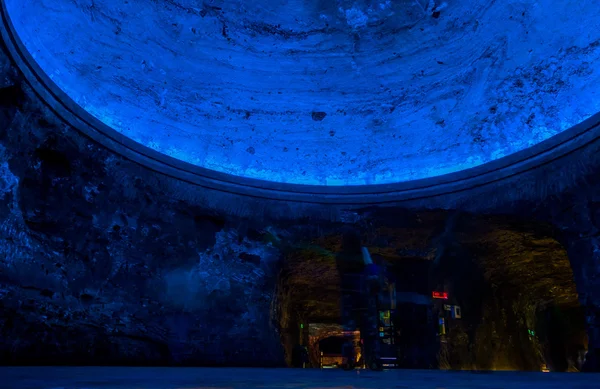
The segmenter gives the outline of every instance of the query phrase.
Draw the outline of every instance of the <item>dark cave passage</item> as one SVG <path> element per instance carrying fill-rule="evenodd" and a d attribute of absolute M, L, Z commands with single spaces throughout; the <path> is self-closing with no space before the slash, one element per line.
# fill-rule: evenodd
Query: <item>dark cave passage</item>
<path fill-rule="evenodd" d="M 584 313 L 580 305 L 567 253 L 554 236 L 554 230 L 547 225 L 498 216 L 451 215 L 445 212 L 430 212 L 375 219 L 359 227 L 363 243 L 368 249 L 374 262 L 383 270 L 383 288 L 378 304 L 382 354 L 400 368 L 432 368 L 468 370 L 580 371 L 587 346 Z M 306 346 L 313 367 L 319 367 L 319 352 L 350 336 L 342 325 L 344 287 L 337 268 L 336 255 L 341 249 L 342 241 L 341 230 L 334 230 L 297 245 L 286 253 L 277 294 L 282 341 L 290 364 L 291 350 L 298 345 Z M 447 299 L 431 298 L 435 292 Z M 357 325 L 358 339 L 364 337 Z"/>
<path fill-rule="evenodd" d="M 336 336 L 332 336 L 327 338 L 320 340 L 318 344 L 319 350 L 325 354 L 341 354 L 345 341 L 345 337 Z"/>

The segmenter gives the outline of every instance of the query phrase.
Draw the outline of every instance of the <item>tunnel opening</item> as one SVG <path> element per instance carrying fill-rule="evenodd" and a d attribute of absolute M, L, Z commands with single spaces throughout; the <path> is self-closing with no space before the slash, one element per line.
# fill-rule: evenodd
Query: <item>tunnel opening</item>
<path fill-rule="evenodd" d="M 344 349 L 348 341 L 348 337 L 341 334 L 339 335 L 335 335 L 319 340 L 315 347 L 320 359 L 319 364 L 320 367 L 339 367 L 343 365 L 344 361 L 343 357 Z"/>
<path fill-rule="evenodd" d="M 318 342 L 319 351 L 327 355 L 341 355 L 343 347 L 346 341 L 346 338 L 342 336 L 330 336 L 330 337 L 323 339 Z"/>
<path fill-rule="evenodd" d="M 364 247 L 368 249 L 373 262 L 382 270 L 382 287 L 378 296 L 376 317 L 380 355 L 387 368 L 408 368 L 465 370 L 580 371 L 587 347 L 584 313 L 579 303 L 569 259 L 551 227 L 544 224 L 501 216 L 486 216 L 432 212 L 377 218 L 357 227 Z M 343 245 L 343 229 L 333 229 L 286 252 L 278 289 L 280 336 L 288 356 L 295 345 L 303 345 L 309 354 L 309 367 L 324 366 L 320 351 L 340 350 L 340 341 L 355 342 L 356 354 L 368 355 L 363 344 L 365 333 L 358 318 L 355 328 L 344 327 L 344 290 L 336 259 Z M 326 364 L 342 366 L 345 360 L 339 356 L 335 361 L 325 360 Z M 348 335 L 354 330 L 357 338 Z M 364 362 L 358 357 L 357 366 Z"/>

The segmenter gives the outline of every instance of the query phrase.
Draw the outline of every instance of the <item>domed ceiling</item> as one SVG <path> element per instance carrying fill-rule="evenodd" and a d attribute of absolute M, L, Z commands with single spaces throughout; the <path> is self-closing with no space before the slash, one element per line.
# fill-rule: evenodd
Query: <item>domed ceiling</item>
<path fill-rule="evenodd" d="M 445 2 L 424 0 L 118 0 L 2 0 L 16 33 L 36 62 L 69 97 L 95 117 L 138 144 L 196 166 L 241 177 L 285 183 L 333 186 L 395 183 L 436 176 L 474 167 L 519 151 L 546 140 L 600 111 L 600 8 L 596 0 L 506 0 L 450 0 Z"/>

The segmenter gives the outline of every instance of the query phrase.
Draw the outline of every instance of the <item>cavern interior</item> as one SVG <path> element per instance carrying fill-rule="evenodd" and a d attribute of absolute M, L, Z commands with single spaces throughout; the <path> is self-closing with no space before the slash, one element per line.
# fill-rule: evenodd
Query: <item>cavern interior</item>
<path fill-rule="evenodd" d="M 460 0 L 0 0 L 0 364 L 1 388 L 301 388 L 344 387 L 365 388 L 486 387 L 589 387 L 600 370 L 600 6 L 594 0 Z"/>

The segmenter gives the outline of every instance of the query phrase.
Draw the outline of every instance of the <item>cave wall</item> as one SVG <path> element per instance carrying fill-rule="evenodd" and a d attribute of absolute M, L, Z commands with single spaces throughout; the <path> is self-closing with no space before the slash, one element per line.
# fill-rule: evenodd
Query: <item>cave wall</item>
<path fill-rule="evenodd" d="M 449 320 L 447 342 L 431 348 L 441 368 L 491 370 L 528 370 L 539 371 L 542 365 L 547 365 L 555 371 L 576 370 L 581 369 L 578 353 L 585 348 L 585 327 L 567 252 L 554 235 L 554 228 L 549 224 L 523 220 L 515 217 L 475 215 L 441 211 L 413 213 L 399 210 L 381 215 L 374 214 L 356 224 L 374 260 L 385 265 L 391 272 L 399 270 L 408 274 L 397 275 L 397 279 L 409 284 L 398 284 L 396 289 L 422 293 L 428 293 L 432 290 L 446 290 L 451 297 L 447 303 L 462 306 L 462 319 Z M 296 249 L 285 253 L 283 263 L 284 272 L 280 282 L 282 303 L 281 326 L 290 330 L 283 339 L 288 354 L 299 336 L 298 324 L 312 322 L 339 323 L 341 314 L 339 310 L 340 287 L 335 266 L 335 253 L 340 250 L 340 232 L 333 230 L 302 243 Z M 421 328 L 428 325 L 421 316 L 405 329 L 405 335 L 411 336 L 411 328 Z M 430 274 L 421 275 L 417 265 L 425 261 L 429 263 Z M 557 324 L 559 318 L 565 322 Z"/>
<path fill-rule="evenodd" d="M 570 264 L 565 248 L 556 240 L 552 226 L 510 218 L 474 218 L 469 215 L 459 215 L 449 219 L 449 226 L 436 241 L 436 278 L 440 280 L 450 295 L 451 303 L 460 305 L 462 309 L 462 319 L 449 321 L 448 343 L 443 350 L 442 358 L 446 367 L 463 369 L 528 370 L 539 371 L 542 365 L 547 365 L 555 371 L 577 370 L 581 368 L 577 357 L 585 342 L 585 328 L 580 318 L 581 310 Z M 555 331 L 557 316 L 546 315 L 552 310 L 569 319 L 559 331 Z"/>
<path fill-rule="evenodd" d="M 227 217 L 210 211 L 210 207 L 184 200 L 185 191 L 174 191 L 161 176 L 108 152 L 59 122 L 52 113 L 38 105 L 26 85 L 21 84 L 0 54 L 0 80 L 3 84 L 0 90 L 0 359 L 1 363 L 86 364 L 125 364 L 282 365 L 283 355 L 271 308 L 280 253 L 261 230 L 250 226 L 248 221 Z"/>
<path fill-rule="evenodd" d="M 555 200 L 557 206 L 552 207 L 549 213 L 554 224 L 560 231 L 560 238 L 568 253 L 573 271 L 581 304 L 584 310 L 589 345 L 584 368 L 588 371 L 600 371 L 600 191 L 593 186 L 577 191 L 569 192 Z M 596 181 L 599 175 L 595 175 Z"/>
<path fill-rule="evenodd" d="M 59 121 L 20 80 L 6 58 L 0 54 L 0 315 L 0 358 L 7 363 L 65 363 L 282 365 L 286 357 L 281 337 L 294 325 L 284 295 L 280 294 L 282 262 L 290 259 L 290 252 L 305 251 L 299 257 L 324 258 L 322 267 L 306 263 L 306 268 L 325 290 L 298 280 L 297 288 L 308 292 L 303 309 L 322 320 L 336 319 L 335 280 L 328 259 L 339 247 L 336 223 L 322 223 L 316 227 L 308 220 L 272 226 L 264 220 L 243 219 L 240 215 L 255 214 L 261 205 L 249 212 L 231 201 L 227 213 L 217 212 L 212 201 L 196 196 L 197 188 L 152 172 L 110 152 Z M 496 212 L 521 212 L 525 216 L 553 222 L 563 232 L 562 239 L 571 260 L 590 335 L 592 349 L 600 342 L 598 262 L 598 203 L 591 194 L 584 198 L 550 198 L 542 205 L 515 203 Z M 438 252 L 434 244 L 444 236 L 448 212 L 416 212 L 386 208 L 383 219 L 370 209 L 354 213 L 345 221 L 357 223 L 373 255 L 388 260 L 419 257 L 434 260 Z M 477 243 L 463 243 L 458 249 L 477 254 Z M 488 315 L 499 316 L 509 308 L 494 306 Z M 292 251 L 278 239 L 300 242 Z M 306 228 L 312 237 L 306 245 Z M 595 193 L 593 186 L 585 193 Z"/>
<path fill-rule="evenodd" d="M 461 306 L 462 319 L 447 319 L 448 335 L 441 344 L 438 359 L 440 367 L 455 369 L 533 370 L 537 372 L 544 363 L 556 371 L 581 369 L 578 353 L 585 347 L 585 327 L 581 319 L 582 313 L 567 252 L 557 238 L 555 228 L 548 223 L 511 216 L 474 215 L 457 212 L 448 212 L 443 214 L 423 213 L 413 216 L 410 228 L 390 233 L 394 237 L 397 257 L 386 256 L 391 262 L 410 258 L 401 256 L 419 254 L 423 260 L 430 260 L 429 289 L 449 292 L 449 299 L 446 303 Z M 385 219 L 378 222 L 378 240 L 384 237 Z M 557 315 L 566 319 L 557 332 Z M 558 313 L 552 317 L 547 315 L 550 311 Z M 403 219 L 408 222 L 412 219 L 404 215 Z M 403 242 L 412 246 L 403 249 Z"/>

